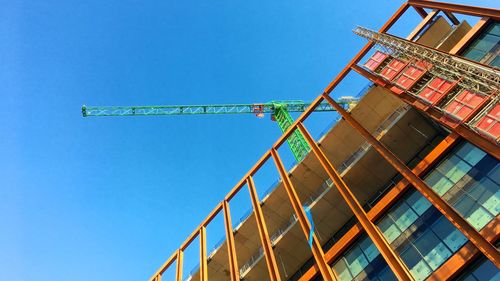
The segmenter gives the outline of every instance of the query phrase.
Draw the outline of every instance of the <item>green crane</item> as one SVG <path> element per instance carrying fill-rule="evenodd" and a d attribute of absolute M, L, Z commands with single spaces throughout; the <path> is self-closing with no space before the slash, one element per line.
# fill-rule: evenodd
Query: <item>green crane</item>
<path fill-rule="evenodd" d="M 82 106 L 82 113 L 83 117 L 96 116 L 137 116 L 180 115 L 219 114 L 254 114 L 260 118 L 269 113 L 271 116 L 271 120 L 276 121 L 282 132 L 284 132 L 295 122 L 289 112 L 302 112 L 306 110 L 310 104 L 302 101 L 272 101 L 267 103 L 247 104 L 226 104 L 204 105 L 184 105 L 160 106 Z M 295 130 L 287 140 L 295 159 L 299 162 L 305 157 L 310 150 L 310 148 L 303 136 L 298 130 Z M 357 102 L 357 99 L 353 97 L 341 97 L 337 102 L 350 110 Z M 323 112 L 336 110 L 330 104 L 326 103 L 321 103 L 315 109 L 315 111 Z"/>

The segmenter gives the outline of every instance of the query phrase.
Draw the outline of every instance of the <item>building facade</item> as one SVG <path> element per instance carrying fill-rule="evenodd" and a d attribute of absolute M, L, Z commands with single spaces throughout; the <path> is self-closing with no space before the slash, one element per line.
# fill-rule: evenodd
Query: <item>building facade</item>
<path fill-rule="evenodd" d="M 175 269 L 175 280 L 410 280 L 500 280 L 499 224 L 500 202 L 500 109 L 498 94 L 500 90 L 500 10 L 431 1 L 411 0 L 402 5 L 378 32 L 359 27 L 353 32 L 369 41 L 313 103 L 275 143 L 152 277 L 152 281 L 166 280 L 166 269 Z M 370 83 L 360 95 L 359 103 L 348 111 L 337 104 L 329 95 L 346 77 L 349 72 L 360 74 Z M 336 108 L 342 118 L 318 139 L 313 138 L 304 125 L 316 106 L 326 101 Z M 285 168 L 278 150 L 295 130 L 300 130 L 312 149 L 302 161 L 290 169 Z M 253 178 L 265 163 L 272 163 L 282 179 L 264 193 L 258 193 Z M 387 31 L 411 8 L 423 18 L 406 38 L 393 36 Z M 251 199 L 253 209 L 236 226 L 229 210 L 233 197 L 243 193 Z M 211 251 L 207 251 L 207 228 L 217 215 L 224 218 L 225 236 Z M 195 242 L 199 248 L 199 265 L 192 271 L 183 267 L 184 251 Z"/>

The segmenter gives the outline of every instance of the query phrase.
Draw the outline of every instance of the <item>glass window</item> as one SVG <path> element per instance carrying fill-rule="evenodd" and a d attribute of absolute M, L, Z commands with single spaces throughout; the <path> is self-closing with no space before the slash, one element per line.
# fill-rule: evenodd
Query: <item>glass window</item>
<path fill-rule="evenodd" d="M 498 268 L 490 261 L 489 260 L 485 260 L 485 262 L 480 265 L 474 272 L 473 274 L 478 280 L 485 281 L 499 281 L 500 279 L 500 272 Z"/>
<path fill-rule="evenodd" d="M 472 265 L 472 269 L 467 269 L 470 271 L 465 274 L 461 276 L 458 280 L 467 281 L 471 280 L 472 281 L 500 281 L 500 271 L 492 262 L 485 258 L 483 258 L 478 264 Z"/>
<path fill-rule="evenodd" d="M 355 246 L 345 257 L 346 263 L 347 263 L 352 275 L 357 276 L 368 264 L 368 262 L 364 256 L 359 246 Z"/>
<path fill-rule="evenodd" d="M 371 240 L 367 237 L 362 241 L 360 242 L 360 246 L 362 250 L 366 256 L 369 262 L 372 262 L 380 253 L 376 247 Z"/>
<path fill-rule="evenodd" d="M 488 174 L 489 177 L 494 180 L 498 185 L 500 182 L 500 164 L 497 164 L 496 167 L 491 170 Z"/>
<path fill-rule="evenodd" d="M 439 238 L 431 231 L 426 231 L 415 243 L 416 247 L 423 256 L 428 265 L 434 270 L 436 269 L 445 261 L 452 255 L 451 251 L 447 248 L 445 244 L 441 242 Z"/>
<path fill-rule="evenodd" d="M 409 268 L 413 276 L 418 280 L 423 280 L 432 273 L 431 269 L 423 259 L 416 249 L 411 245 L 406 250 L 401 253 L 401 257 L 405 263 Z"/>
<path fill-rule="evenodd" d="M 432 225 L 432 229 L 437 236 L 451 249 L 451 251 L 455 252 L 463 245 L 467 242 L 467 238 L 457 229 L 445 218 L 441 217 Z"/>
<path fill-rule="evenodd" d="M 482 207 L 474 201 L 470 196 L 464 195 L 454 206 L 457 211 L 473 226 L 477 229 L 481 229 L 494 217 Z"/>
<path fill-rule="evenodd" d="M 423 214 L 431 205 L 431 203 L 424 197 L 419 193 L 418 192 L 414 192 L 406 201 L 419 216 Z"/>
<path fill-rule="evenodd" d="M 343 258 L 342 258 L 334 264 L 333 269 L 341 281 L 348 281 L 352 280 L 352 277 Z"/>
<path fill-rule="evenodd" d="M 473 166 L 477 164 L 486 154 L 485 152 L 481 150 L 476 148 L 476 147 L 469 143 L 465 142 L 460 148 L 457 152 L 456 154 L 471 165 Z"/>
<path fill-rule="evenodd" d="M 494 216 L 497 216 L 500 212 L 500 190 L 496 184 L 491 179 L 487 178 L 483 178 L 480 182 L 477 182 L 472 185 L 468 193 L 486 209 Z"/>
<path fill-rule="evenodd" d="M 441 171 L 453 184 L 458 182 L 462 177 L 470 171 L 471 167 L 471 166 L 467 164 L 467 163 L 456 156 L 452 155 L 452 156 L 442 162 L 436 169 Z"/>
<path fill-rule="evenodd" d="M 425 178 L 425 182 L 438 194 L 441 196 L 445 194 L 453 185 L 453 182 L 452 182 L 438 171 L 439 170 L 434 170 Z"/>
<path fill-rule="evenodd" d="M 383 219 L 377 224 L 378 226 L 389 243 L 391 243 L 397 238 L 400 236 L 401 232 L 396 226 L 395 224 L 390 217 L 389 218 L 388 216 Z"/>
<path fill-rule="evenodd" d="M 500 56 L 496 56 L 491 62 L 490 65 L 495 67 L 500 68 Z"/>
<path fill-rule="evenodd" d="M 393 272 L 391 271 L 389 267 L 386 267 L 379 273 L 378 278 L 383 281 L 397 281 L 397 279 Z"/>
<path fill-rule="evenodd" d="M 379 280 L 381 275 L 389 278 L 380 280 L 397 280 L 394 278 L 390 279 L 391 275 L 393 276 L 392 272 L 388 269 L 388 266 L 369 237 L 365 236 L 354 243 L 339 260 L 335 262 L 332 268 L 337 275 L 342 280 L 361 280 L 365 281 L 370 280 Z M 389 273 L 384 271 L 389 270 Z"/>
<path fill-rule="evenodd" d="M 425 177 L 425 181 L 441 196 L 450 204 L 479 231 L 495 217 L 500 213 L 500 174 L 499 161 L 495 158 L 469 143 L 464 142 L 456 148 Z"/>
<path fill-rule="evenodd" d="M 472 42 L 469 46 L 462 54 L 464 57 L 486 64 L 498 67 L 500 54 L 500 35 L 498 31 L 500 28 L 500 22 L 495 22 L 485 29 L 485 30 L 477 39 Z"/>
<path fill-rule="evenodd" d="M 396 224 L 399 228 L 402 231 L 406 230 L 418 217 L 416 213 L 405 203 L 401 203 L 401 205 L 393 210 L 391 214 Z"/>

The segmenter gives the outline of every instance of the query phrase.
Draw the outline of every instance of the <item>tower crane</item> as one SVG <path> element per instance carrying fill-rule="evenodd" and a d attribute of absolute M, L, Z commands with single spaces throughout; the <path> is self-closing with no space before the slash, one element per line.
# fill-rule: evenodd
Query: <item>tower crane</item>
<path fill-rule="evenodd" d="M 203 105 L 171 105 L 149 106 L 82 106 L 82 113 L 83 117 L 98 116 L 147 116 L 170 115 L 192 115 L 215 114 L 254 114 L 261 119 L 266 114 L 270 114 L 272 120 L 276 122 L 283 133 L 295 122 L 289 112 L 303 112 L 311 105 L 309 103 L 297 100 L 290 101 L 273 101 L 265 103 L 245 104 L 225 104 Z M 287 141 L 296 160 L 299 162 L 305 157 L 310 150 L 310 148 L 303 136 L 297 129 L 290 136 Z M 345 107 L 346 109 L 350 109 L 356 105 L 357 99 L 350 96 L 339 98 L 337 102 Z M 329 103 L 320 103 L 315 109 L 316 112 L 336 111 Z"/>

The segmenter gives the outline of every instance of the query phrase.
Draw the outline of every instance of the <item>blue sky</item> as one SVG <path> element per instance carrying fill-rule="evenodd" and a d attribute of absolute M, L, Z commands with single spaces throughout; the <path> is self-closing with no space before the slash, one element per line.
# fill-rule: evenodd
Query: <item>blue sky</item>
<path fill-rule="evenodd" d="M 278 127 L 267 118 L 257 119 L 254 115 L 115 118 L 81 118 L 80 105 L 112 105 L 249 103 L 291 99 L 313 100 L 365 42 L 351 33 L 356 24 L 376 29 L 397 9 L 401 1 L 120 1 L 48 1 L 2 1 L 0 16 L 0 82 L 1 86 L 0 135 L 0 230 L 0 280 L 146 280 L 273 143 L 279 135 Z M 408 32 L 415 19 L 413 10 L 406 21 L 396 27 L 397 31 Z M 347 84 L 341 95 L 355 95 L 365 84 Z M 319 132 L 330 120 L 316 126 Z M 495 6 L 493 0 L 482 5 Z M 269 186 L 258 186 L 260 192 Z"/>

